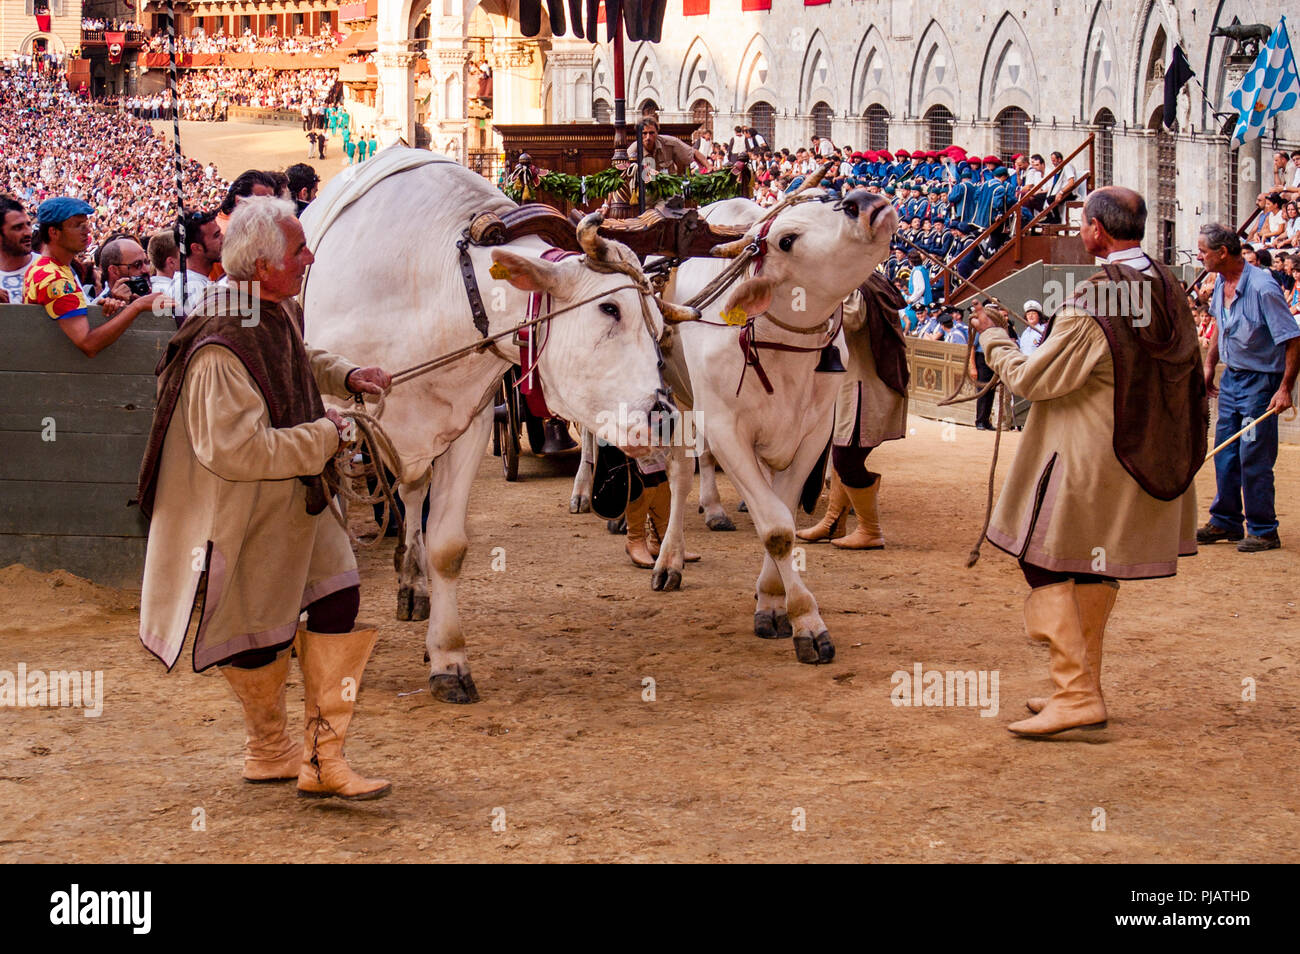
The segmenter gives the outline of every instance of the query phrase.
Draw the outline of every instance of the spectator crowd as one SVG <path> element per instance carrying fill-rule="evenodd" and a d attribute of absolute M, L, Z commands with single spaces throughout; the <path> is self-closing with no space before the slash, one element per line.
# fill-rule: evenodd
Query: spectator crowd
<path fill-rule="evenodd" d="M 222 28 L 210 36 L 200 29 L 190 36 L 177 37 L 178 53 L 206 54 L 233 53 L 301 53 L 324 52 L 337 48 L 340 36 L 325 26 L 318 35 L 305 34 L 300 28 L 293 36 L 279 36 L 274 26 L 269 33 L 259 36 L 249 28 L 240 35 L 228 34 Z M 148 52 L 168 52 L 168 36 L 164 31 L 151 36 L 148 46 Z"/>
<path fill-rule="evenodd" d="M 118 236 L 146 237 L 176 222 L 175 159 L 171 145 L 145 122 L 121 111 L 87 103 L 69 91 L 61 74 L 10 67 L 0 68 L 0 190 L 23 210 L 22 215 L 6 215 L 5 241 L 6 267 L 0 270 L 0 281 L 12 302 L 14 289 L 21 287 L 23 255 L 8 227 L 21 217 L 29 230 L 42 203 L 53 197 L 67 197 L 87 203 L 89 236 L 85 277 L 98 295 L 104 277 L 93 273 L 94 256 Z M 230 185 L 217 175 L 215 167 L 188 160 L 184 163 L 185 202 L 187 209 L 216 207 L 225 196 Z"/>

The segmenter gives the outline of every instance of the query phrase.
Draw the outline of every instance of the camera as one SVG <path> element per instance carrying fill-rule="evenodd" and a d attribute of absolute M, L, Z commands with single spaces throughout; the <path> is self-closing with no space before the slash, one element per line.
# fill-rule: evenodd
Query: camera
<path fill-rule="evenodd" d="M 139 275 L 126 278 L 125 282 L 127 286 L 135 296 L 139 297 L 147 295 L 151 293 L 151 281 L 149 275 Z"/>

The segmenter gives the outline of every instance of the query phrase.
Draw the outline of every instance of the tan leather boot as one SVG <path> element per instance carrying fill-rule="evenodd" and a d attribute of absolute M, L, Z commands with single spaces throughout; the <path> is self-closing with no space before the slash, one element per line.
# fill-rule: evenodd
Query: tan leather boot
<path fill-rule="evenodd" d="M 289 736 L 286 730 L 287 720 L 285 696 L 290 652 L 286 649 L 271 663 L 256 669 L 243 669 L 225 665 L 221 669 L 242 704 L 246 726 L 245 758 L 243 776 L 246 781 L 260 783 L 286 781 L 296 777 L 302 760 L 302 747 Z"/>
<path fill-rule="evenodd" d="M 347 634 L 322 634 L 299 628 L 297 648 L 303 674 L 306 715 L 306 742 L 298 778 L 298 796 L 313 798 L 335 797 L 360 800 L 381 798 L 392 790 L 388 780 L 365 778 L 353 771 L 344 758 L 344 742 L 351 721 L 361 677 L 377 636 L 375 628 L 358 628 Z"/>
<path fill-rule="evenodd" d="M 1079 605 L 1087 646 L 1088 663 L 1096 684 L 1098 694 L 1102 695 L 1100 684 L 1103 639 L 1108 619 L 1116 599 L 1119 587 L 1118 582 L 1105 582 L 1098 584 L 1076 584 L 1076 600 Z M 1026 701 L 1027 708 L 1034 713 L 1040 712 L 1046 704 L 1049 697 L 1033 697 Z"/>
<path fill-rule="evenodd" d="M 625 549 L 634 565 L 640 568 L 653 568 L 656 559 L 647 547 L 645 530 L 647 517 L 649 512 L 649 499 L 652 492 L 652 488 L 645 488 L 637 499 L 628 504 L 626 510 L 627 531 Z"/>
<path fill-rule="evenodd" d="M 1039 714 L 1007 726 L 1010 731 L 1022 736 L 1040 737 L 1075 728 L 1104 728 L 1107 720 L 1106 709 L 1088 662 L 1087 643 L 1073 580 L 1033 589 L 1025 601 L 1025 625 L 1031 635 L 1045 634 L 1050 644 L 1050 674 L 1056 690 Z"/>
<path fill-rule="evenodd" d="M 874 482 L 868 488 L 853 488 L 845 487 L 845 491 L 853 506 L 857 520 L 857 526 L 852 533 L 838 539 L 831 539 L 832 546 L 846 549 L 869 550 L 883 549 L 885 543 L 879 522 L 879 515 L 877 503 L 878 494 L 883 477 L 877 474 Z"/>
<path fill-rule="evenodd" d="M 825 514 L 820 522 L 812 526 L 796 532 L 796 538 L 808 542 L 821 542 L 829 540 L 844 533 L 847 517 L 849 499 L 844 487 L 837 474 L 832 471 L 832 477 L 828 495 L 828 506 Z"/>
<path fill-rule="evenodd" d="M 651 556 L 658 557 L 662 538 L 667 533 L 671 504 L 671 487 L 667 481 L 652 488 L 648 488 L 646 492 L 649 496 L 648 515 L 649 519 L 646 531 L 646 547 Z M 688 551 L 684 551 L 684 562 L 696 562 L 701 559 L 700 554 Z"/>

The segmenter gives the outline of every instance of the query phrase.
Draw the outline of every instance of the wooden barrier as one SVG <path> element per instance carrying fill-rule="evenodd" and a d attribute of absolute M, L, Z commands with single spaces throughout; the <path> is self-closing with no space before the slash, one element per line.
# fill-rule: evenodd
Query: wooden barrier
<path fill-rule="evenodd" d="M 909 412 L 929 419 L 948 420 L 971 426 L 975 425 L 975 402 L 971 401 L 940 407 L 939 402 L 956 389 L 967 373 L 966 346 L 917 338 L 908 337 L 906 341 L 910 374 L 909 393 Z"/>
<path fill-rule="evenodd" d="M 231 105 L 227 107 L 226 120 L 233 122 L 243 122 L 264 124 L 293 125 L 301 126 L 302 122 L 301 112 L 288 110 L 276 110 L 243 106 Z"/>
<path fill-rule="evenodd" d="M 92 360 L 77 350 L 41 307 L 32 306 L 0 305 L 0 331 L 6 343 L 0 363 L 0 503 L 0 566 L 20 562 L 41 572 L 61 568 L 94 581 L 119 586 L 140 586 L 148 527 L 137 507 L 131 506 L 155 403 L 155 367 L 176 327 L 172 318 L 143 314 L 124 335 Z M 97 307 L 91 310 L 92 325 L 104 318 Z"/>

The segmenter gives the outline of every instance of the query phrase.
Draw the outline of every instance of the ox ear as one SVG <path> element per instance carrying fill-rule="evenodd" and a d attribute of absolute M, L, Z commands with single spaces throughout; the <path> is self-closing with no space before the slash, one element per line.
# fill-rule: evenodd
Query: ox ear
<path fill-rule="evenodd" d="M 526 292 L 551 292 L 557 284 L 557 266 L 551 263 L 531 258 L 500 248 L 495 248 L 490 252 L 493 263 L 491 273 L 494 278 L 503 278 L 516 288 Z"/>
<path fill-rule="evenodd" d="M 771 304 L 775 283 L 764 277 L 759 276 L 747 279 L 735 288 L 728 299 L 725 311 L 730 312 L 739 309 L 747 315 L 758 315 L 768 310 Z"/>

